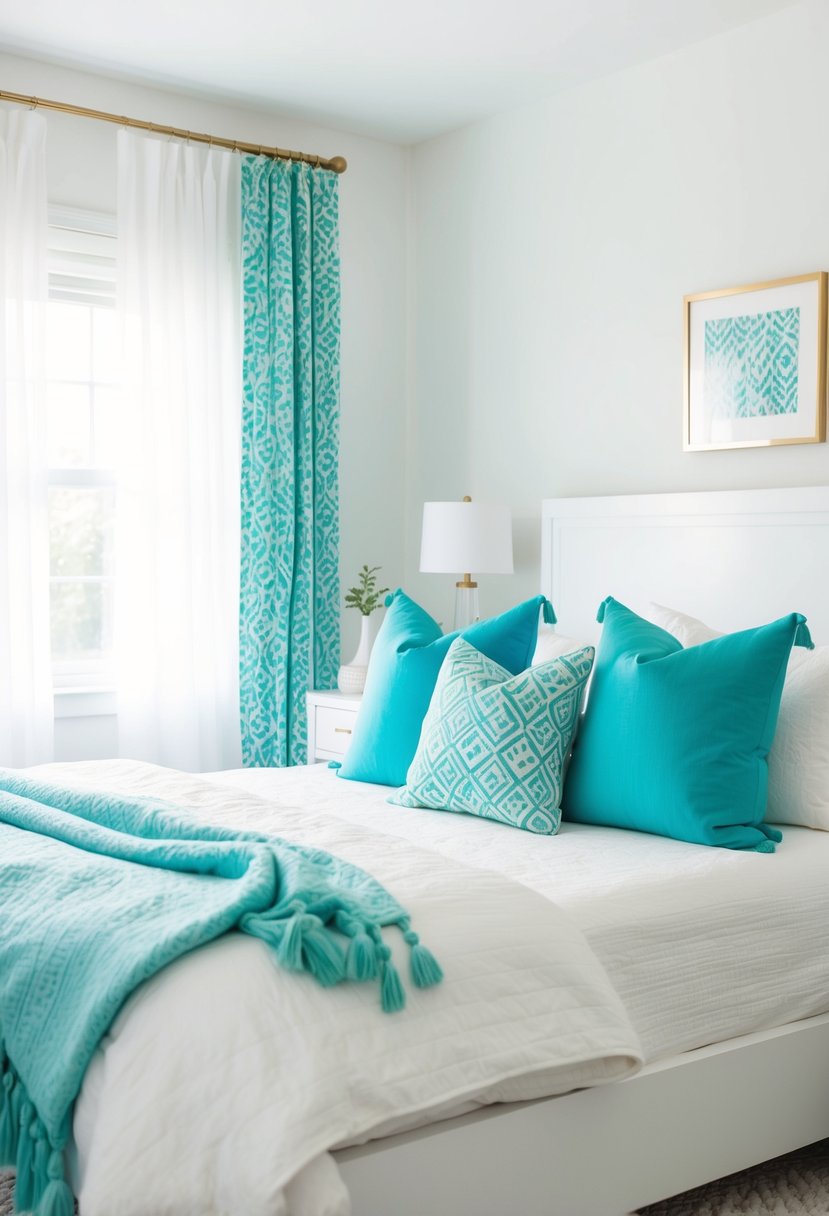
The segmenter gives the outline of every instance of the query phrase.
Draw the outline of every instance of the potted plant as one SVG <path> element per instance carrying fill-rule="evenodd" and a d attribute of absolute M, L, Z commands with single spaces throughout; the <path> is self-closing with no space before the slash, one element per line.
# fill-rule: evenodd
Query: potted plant
<path fill-rule="evenodd" d="M 351 662 L 340 667 L 338 677 L 338 687 L 343 693 L 361 694 L 364 689 L 369 658 L 377 630 L 376 618 L 372 619 L 372 615 L 381 605 L 390 588 L 377 586 L 377 574 L 380 568 L 363 565 L 359 573 L 356 585 L 348 589 L 345 595 L 345 607 L 357 609 L 361 615 L 361 630 L 358 648 Z"/>

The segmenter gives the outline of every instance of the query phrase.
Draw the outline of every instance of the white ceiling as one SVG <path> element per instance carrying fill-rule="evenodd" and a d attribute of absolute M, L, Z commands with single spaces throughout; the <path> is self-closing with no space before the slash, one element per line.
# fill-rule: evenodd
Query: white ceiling
<path fill-rule="evenodd" d="M 790 5 L 796 0 L 414 0 L 178 0 L 73 0 L 7 0 L 0 13 L 0 48 L 208 96 L 220 97 L 399 142 L 416 142 L 490 114 L 691 44 Z"/>

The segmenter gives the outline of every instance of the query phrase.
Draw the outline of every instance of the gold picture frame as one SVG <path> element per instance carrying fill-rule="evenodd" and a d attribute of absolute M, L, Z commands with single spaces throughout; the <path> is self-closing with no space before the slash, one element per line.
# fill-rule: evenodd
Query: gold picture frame
<path fill-rule="evenodd" d="M 826 438 L 827 376 L 827 272 L 823 271 L 742 286 L 684 296 L 684 421 L 683 447 L 686 452 L 824 442 Z"/>

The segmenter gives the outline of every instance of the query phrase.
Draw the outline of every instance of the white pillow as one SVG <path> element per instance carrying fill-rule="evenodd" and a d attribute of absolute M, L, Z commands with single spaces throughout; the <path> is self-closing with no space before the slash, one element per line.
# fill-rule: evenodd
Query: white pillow
<path fill-rule="evenodd" d="M 766 820 L 775 823 L 787 823 L 829 831 L 829 646 L 821 646 L 811 651 L 798 648 L 792 651 L 783 690 L 776 732 L 769 756 L 769 790 Z M 651 603 L 649 611 L 650 619 L 675 637 L 685 647 L 697 645 L 722 635 L 695 618 L 665 607 Z"/>
<path fill-rule="evenodd" d="M 554 626 L 543 623 L 539 625 L 537 644 L 532 661 L 532 667 L 574 652 L 592 644 L 581 640 L 576 640 L 557 633 Z"/>

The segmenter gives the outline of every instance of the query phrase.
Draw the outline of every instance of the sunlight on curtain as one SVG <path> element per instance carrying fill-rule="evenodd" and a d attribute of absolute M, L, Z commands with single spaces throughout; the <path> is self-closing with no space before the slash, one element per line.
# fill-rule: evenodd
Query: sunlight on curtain
<path fill-rule="evenodd" d="M 309 687 L 334 688 L 339 660 L 339 517 L 338 490 L 340 298 L 338 236 L 338 180 L 336 174 L 303 164 L 250 156 L 242 162 L 242 225 L 244 293 L 244 394 L 242 456 L 242 535 L 240 672 L 243 751 L 245 765 L 305 764 L 307 739 L 305 695 Z"/>
<path fill-rule="evenodd" d="M 46 124 L 42 115 L 28 111 L 12 110 L 0 113 L 0 401 L 0 765 L 25 765 L 53 760 L 53 706 L 50 647 L 44 366 L 47 283 L 47 239 Z"/>
<path fill-rule="evenodd" d="M 118 305 L 123 314 L 125 399 L 124 458 L 118 481 L 116 647 L 118 674 L 118 717 L 121 754 L 194 771 L 238 766 L 241 761 L 238 677 L 239 498 L 241 354 L 239 158 L 231 152 L 119 131 L 118 140 Z"/>

